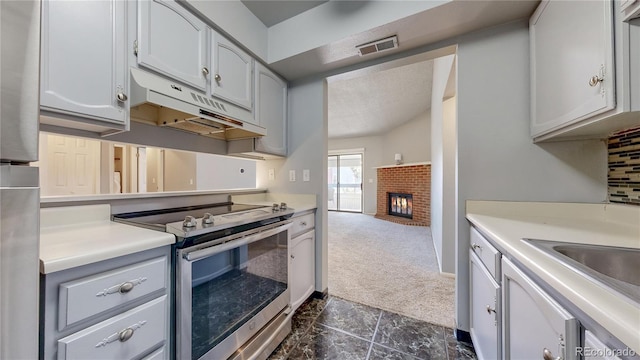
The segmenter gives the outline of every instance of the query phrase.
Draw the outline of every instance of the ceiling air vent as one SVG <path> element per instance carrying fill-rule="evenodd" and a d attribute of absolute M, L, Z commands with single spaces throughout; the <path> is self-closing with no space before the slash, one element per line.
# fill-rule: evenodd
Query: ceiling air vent
<path fill-rule="evenodd" d="M 359 51 L 359 55 L 362 56 L 380 52 L 388 50 L 398 48 L 398 43 L 397 36 L 395 35 L 390 37 L 378 40 L 365 44 L 357 46 L 356 47 Z"/>

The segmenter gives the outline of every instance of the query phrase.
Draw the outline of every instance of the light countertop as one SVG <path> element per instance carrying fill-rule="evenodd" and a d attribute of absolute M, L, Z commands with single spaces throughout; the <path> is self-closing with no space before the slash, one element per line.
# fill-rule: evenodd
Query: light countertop
<path fill-rule="evenodd" d="M 482 233 L 489 238 L 510 257 L 517 260 L 588 316 L 625 344 L 640 353 L 640 307 L 624 297 L 618 295 L 593 282 L 576 272 L 572 271 L 549 255 L 521 240 L 525 238 L 635 248 L 640 248 L 640 207 L 624 205 L 600 204 L 513 202 L 490 201 L 467 201 L 467 219 Z"/>
<path fill-rule="evenodd" d="M 109 204 L 101 205 L 73 206 L 41 209 L 40 234 L 40 273 L 46 274 L 68 269 L 163 246 L 172 244 L 176 241 L 174 235 L 166 233 L 118 223 L 111 222 L 111 210 Z"/>
<path fill-rule="evenodd" d="M 292 194 L 270 193 L 265 193 L 242 195 L 232 195 L 232 200 L 234 203 L 238 203 L 270 206 L 275 203 L 280 204 L 281 202 L 285 202 L 289 208 L 294 209 L 295 213 L 299 213 L 317 208 L 317 196 L 314 194 Z"/>

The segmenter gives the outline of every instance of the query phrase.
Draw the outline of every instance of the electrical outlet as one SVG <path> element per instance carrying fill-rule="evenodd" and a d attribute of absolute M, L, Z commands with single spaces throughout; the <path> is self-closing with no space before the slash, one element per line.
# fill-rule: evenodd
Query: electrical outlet
<path fill-rule="evenodd" d="M 296 171 L 294 170 L 290 170 L 289 173 L 289 181 L 291 182 L 295 182 L 296 180 Z"/>
<path fill-rule="evenodd" d="M 190 179 L 189 182 L 190 185 L 193 185 L 193 179 Z"/>
<path fill-rule="evenodd" d="M 303 181 L 306 182 L 310 181 L 310 170 L 308 169 L 303 169 Z"/>
<path fill-rule="evenodd" d="M 269 169 L 268 172 L 268 176 L 269 180 L 275 180 L 275 169 Z"/>

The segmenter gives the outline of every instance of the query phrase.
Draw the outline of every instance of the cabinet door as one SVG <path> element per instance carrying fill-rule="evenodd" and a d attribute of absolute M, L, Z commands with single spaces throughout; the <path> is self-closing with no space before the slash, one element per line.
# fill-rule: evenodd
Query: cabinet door
<path fill-rule="evenodd" d="M 100 120 L 118 124 L 125 124 L 127 119 L 126 94 L 127 90 L 126 35 L 125 29 L 126 13 L 126 3 L 118 0 L 111 1 L 42 1 L 41 83 L 40 96 L 41 107 L 46 110 Z"/>
<path fill-rule="evenodd" d="M 595 1 L 543 1 L 530 20 L 531 74 L 531 128 L 533 136 L 540 135 L 615 108 L 615 80 L 613 56 L 613 39 L 612 2 L 607 0 Z"/>
<path fill-rule="evenodd" d="M 215 70 L 212 80 L 212 95 L 221 98 L 225 99 L 235 104 L 251 111 L 253 103 L 253 59 L 246 53 L 227 39 L 217 33 L 213 32 L 212 52 L 211 56 L 212 60 L 212 64 L 211 68 Z"/>
<path fill-rule="evenodd" d="M 255 71 L 256 102 L 255 111 L 255 117 L 258 125 L 267 128 L 267 135 L 260 138 L 256 138 L 255 145 L 256 150 L 267 153 L 284 156 L 287 156 L 287 84 L 268 69 L 260 64 L 256 62 Z"/>
<path fill-rule="evenodd" d="M 550 358 L 577 359 L 577 355 L 575 350 L 579 343 L 579 323 L 575 318 L 550 297 L 512 263 L 503 257 L 502 261 L 503 281 L 502 279 L 503 295 L 502 309 L 503 313 L 503 354 L 505 359 L 516 359 L 543 358 L 545 353 L 550 353 Z"/>
<path fill-rule="evenodd" d="M 189 12 L 176 2 L 171 0 L 139 0 L 138 5 L 138 64 L 200 90 L 206 92 L 208 70 L 207 66 L 208 42 L 208 28 L 205 23 Z"/>
<path fill-rule="evenodd" d="M 290 245 L 290 267 L 289 271 L 290 277 L 291 299 L 291 305 L 293 310 L 297 309 L 307 297 L 311 295 L 315 288 L 315 237 L 314 230 L 311 231 L 292 239 Z"/>
<path fill-rule="evenodd" d="M 471 302 L 470 317 L 470 332 L 476 353 L 479 359 L 500 359 L 500 354 L 501 313 L 500 306 L 500 287 L 493 278 L 473 251 L 470 251 L 470 298 Z"/>

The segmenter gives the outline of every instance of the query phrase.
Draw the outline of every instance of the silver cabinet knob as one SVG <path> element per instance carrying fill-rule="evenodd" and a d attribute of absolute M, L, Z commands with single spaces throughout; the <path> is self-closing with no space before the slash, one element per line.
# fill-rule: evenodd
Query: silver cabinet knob
<path fill-rule="evenodd" d="M 206 77 L 209 73 L 209 69 L 207 67 L 203 67 L 202 70 L 202 72 Z"/>
<path fill-rule="evenodd" d="M 308 224 L 304 221 L 300 222 L 300 224 L 302 227 L 306 227 L 307 225 Z"/>
<path fill-rule="evenodd" d="M 124 342 L 128 340 L 133 336 L 134 332 L 135 331 L 131 328 L 127 328 L 127 329 L 122 330 L 119 334 L 118 338 L 120 342 Z"/>
<path fill-rule="evenodd" d="M 290 257 L 293 259 L 295 259 L 295 255 L 291 254 Z"/>
<path fill-rule="evenodd" d="M 119 286 L 119 292 L 123 294 L 130 292 L 134 287 L 134 285 L 133 283 L 128 281 Z"/>
<path fill-rule="evenodd" d="M 185 220 L 183 222 L 183 227 L 187 228 L 196 227 L 197 225 L 197 220 L 192 216 L 186 216 Z"/>
<path fill-rule="evenodd" d="M 605 80 L 603 79 L 605 78 L 594 75 L 589 80 L 589 85 L 592 87 L 594 87 Z"/>
<path fill-rule="evenodd" d="M 488 314 L 495 313 L 496 313 L 496 310 L 489 305 L 486 305 L 486 310 Z"/>
<path fill-rule="evenodd" d="M 116 95 L 116 98 L 119 102 L 123 102 L 127 101 L 128 98 L 127 95 L 122 92 L 118 92 Z"/>
<path fill-rule="evenodd" d="M 209 213 L 205 213 L 203 217 L 203 224 L 210 225 L 212 225 L 214 222 L 214 217 L 213 215 Z"/>
<path fill-rule="evenodd" d="M 475 243 L 474 242 L 471 246 L 474 250 L 477 249 L 481 249 L 483 248 L 479 245 Z"/>
<path fill-rule="evenodd" d="M 544 348 L 543 351 L 543 359 L 546 360 L 561 360 L 561 357 L 555 358 L 550 350 L 546 348 Z"/>
<path fill-rule="evenodd" d="M 216 82 L 220 82 L 221 80 L 221 76 L 218 74 L 217 73 L 214 77 L 214 78 Z"/>

